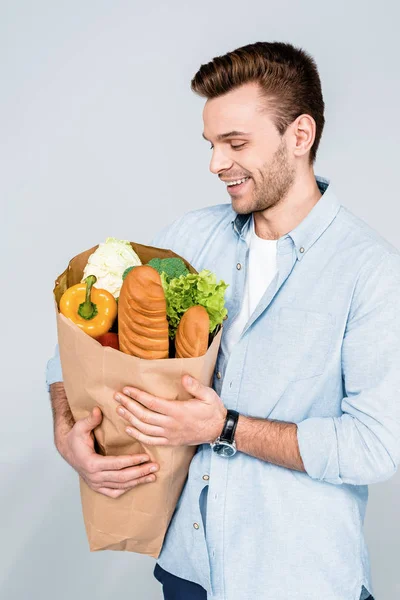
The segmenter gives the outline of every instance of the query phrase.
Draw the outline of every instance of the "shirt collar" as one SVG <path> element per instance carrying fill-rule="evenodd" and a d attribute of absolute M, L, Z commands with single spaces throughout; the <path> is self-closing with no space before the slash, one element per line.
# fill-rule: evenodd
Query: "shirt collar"
<path fill-rule="evenodd" d="M 315 176 L 316 182 L 320 191 L 322 196 L 305 217 L 294 229 L 277 240 L 277 252 L 284 253 L 291 251 L 292 243 L 296 251 L 297 259 L 301 260 L 306 253 L 332 222 L 340 208 L 340 204 L 334 194 L 330 180 L 319 176 Z M 232 220 L 232 225 L 237 234 L 242 237 L 249 225 L 251 215 L 238 214 Z"/>

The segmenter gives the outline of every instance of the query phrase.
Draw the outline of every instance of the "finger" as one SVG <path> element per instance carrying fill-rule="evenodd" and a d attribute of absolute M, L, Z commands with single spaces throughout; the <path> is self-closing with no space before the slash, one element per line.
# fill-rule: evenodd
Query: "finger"
<path fill-rule="evenodd" d="M 161 427 L 167 426 L 171 419 L 171 417 L 150 410 L 138 402 L 121 393 L 115 396 L 119 398 L 116 408 L 117 414 L 128 421 L 132 414 L 138 419 L 144 423 Z M 125 412 L 121 414 L 121 408 Z"/>
<path fill-rule="evenodd" d="M 155 426 L 144 423 L 139 419 L 135 416 L 127 412 L 125 418 L 128 423 L 141 432 L 149 436 L 154 437 L 165 437 L 166 431 L 163 427 Z"/>
<path fill-rule="evenodd" d="M 135 479 L 131 479 L 130 481 L 120 483 L 111 481 L 112 482 L 102 482 L 102 487 L 106 487 L 110 489 L 123 489 L 127 490 L 135 487 L 140 484 L 154 482 L 156 478 L 155 475 L 147 475 L 140 478 Z"/>
<path fill-rule="evenodd" d="M 145 454 L 124 455 L 118 456 L 103 456 L 95 453 L 91 459 L 90 472 L 103 471 L 112 471 L 122 469 L 143 463 L 149 461 L 149 456 Z"/>
<path fill-rule="evenodd" d="M 84 432 L 89 433 L 90 432 L 101 423 L 102 419 L 102 412 L 100 408 L 96 406 L 91 411 L 85 418 L 81 419 L 76 422 L 76 426 Z"/>
<path fill-rule="evenodd" d="M 214 398 L 215 392 L 211 387 L 206 386 L 196 379 L 188 375 L 184 375 L 182 378 L 182 383 L 185 388 L 195 397 L 199 399 L 207 402 L 211 402 Z"/>
<path fill-rule="evenodd" d="M 127 434 L 144 444 L 152 446 L 157 445 L 168 445 L 169 443 L 168 439 L 164 437 L 152 437 L 145 434 L 140 431 L 134 427 L 130 426 L 125 430 Z"/>
<path fill-rule="evenodd" d="M 105 495 L 109 497 L 115 498 L 119 497 L 123 494 L 137 486 L 146 483 L 150 483 L 155 481 L 155 476 L 147 477 L 134 481 L 130 487 L 124 488 L 114 488 L 110 487 L 106 484 L 103 486 L 95 490 L 96 491 Z M 112 483 L 111 485 L 116 485 Z"/>
<path fill-rule="evenodd" d="M 123 394 L 129 398 L 134 399 L 148 409 L 155 412 L 160 413 L 163 415 L 171 416 L 173 413 L 173 409 L 174 401 L 158 397 L 150 394 L 146 392 L 130 386 L 126 386 L 123 390 Z"/>
<path fill-rule="evenodd" d="M 150 474 L 153 467 L 155 467 L 155 472 L 159 469 L 158 465 L 154 463 L 145 464 L 143 467 L 139 466 L 115 471 L 102 471 L 93 475 L 92 480 L 97 483 L 109 482 L 120 483 L 125 483 L 134 479 L 140 478 Z"/>

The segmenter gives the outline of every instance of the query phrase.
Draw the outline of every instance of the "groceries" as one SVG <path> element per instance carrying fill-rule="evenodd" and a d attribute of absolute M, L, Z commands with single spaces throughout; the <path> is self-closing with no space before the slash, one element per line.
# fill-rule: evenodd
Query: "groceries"
<path fill-rule="evenodd" d="M 205 354 L 208 348 L 209 332 L 209 325 L 210 319 L 206 309 L 202 306 L 196 305 L 189 308 L 184 314 L 181 319 L 177 330 L 175 344 L 176 351 L 175 358 L 188 358 L 201 356 Z"/>
<path fill-rule="evenodd" d="M 86 333 L 92 337 L 97 338 L 109 331 L 117 315 L 117 302 L 111 293 L 103 289 L 97 289 L 92 287 L 96 281 L 96 276 L 90 275 L 81 283 L 68 288 L 60 300 L 60 312 L 71 320 Z"/>
<path fill-rule="evenodd" d="M 160 276 L 154 268 L 144 265 L 133 269 L 126 277 L 123 283 L 119 300 L 118 323 L 120 349 L 124 352 L 143 359 L 157 359 L 168 358 L 169 348 L 168 323 L 166 313 L 166 301 L 161 282 Z"/>
<path fill-rule="evenodd" d="M 118 334 L 113 332 L 108 332 L 104 334 L 97 338 L 97 341 L 103 346 L 108 346 L 113 348 L 117 350 L 119 350 L 119 343 Z"/>
<path fill-rule="evenodd" d="M 206 309 L 210 319 L 209 326 L 210 334 L 214 334 L 223 321 L 227 316 L 227 310 L 225 306 L 224 294 L 228 284 L 221 280 L 218 284 L 215 274 L 204 268 L 200 273 L 190 273 L 184 276 L 173 278 L 169 282 L 164 272 L 160 275 L 167 303 L 167 316 L 169 323 L 169 335 L 173 339 L 180 321 L 183 315 L 191 306 L 200 305 Z"/>
<path fill-rule="evenodd" d="M 97 279 L 95 287 L 107 290 L 116 298 L 119 296 L 122 283 L 122 276 L 127 267 L 142 264 L 137 254 L 133 249 L 129 241 L 108 237 L 105 243 L 100 243 L 96 251 L 91 254 L 84 269 L 82 282 L 90 275 L 95 275 Z"/>
<path fill-rule="evenodd" d="M 101 245 L 90 255 L 84 268 L 82 283 L 68 288 L 60 299 L 60 312 L 69 318 L 83 330 L 102 344 L 111 346 L 127 354 L 148 360 L 171 358 L 190 358 L 204 355 L 227 314 L 224 302 L 224 294 L 228 285 L 222 280 L 217 283 L 215 274 L 205 269 L 199 273 L 191 272 L 181 257 L 153 257 L 144 264 L 129 242 L 108 237 L 106 243 Z M 107 333 L 118 335 L 118 340 L 104 342 L 102 336 Z"/>
<path fill-rule="evenodd" d="M 172 279 L 180 277 L 182 275 L 187 275 L 189 272 L 185 265 L 181 259 L 172 257 L 173 258 L 163 258 L 165 259 L 154 258 L 147 263 L 155 269 L 156 269 L 158 273 L 165 273 L 167 281 L 169 281 Z"/>
<path fill-rule="evenodd" d="M 72 288 L 92 275 L 98 279 L 91 286 L 90 301 L 96 304 L 95 293 L 100 281 L 98 271 L 91 273 L 87 266 L 98 245 L 72 257 L 64 271 L 57 277 L 53 291 L 63 380 L 69 407 L 75 421 L 87 417 L 95 407 L 99 407 L 103 416 L 101 423 L 93 430 L 96 452 L 104 456 L 113 457 L 145 453 L 161 467 L 156 481 L 149 486 L 137 486 L 114 499 L 93 491 L 80 476 L 80 489 L 83 517 L 90 551 L 115 550 L 139 553 L 158 558 L 169 525 L 186 481 L 196 446 L 147 445 L 125 432 L 125 420 L 116 413 L 115 392 L 127 386 L 133 386 L 157 397 L 175 401 L 185 401 L 193 398 L 182 382 L 183 375 L 188 374 L 207 387 L 212 384 L 227 311 L 224 306 L 225 282 L 216 282 L 215 274 L 205 270 L 198 273 L 184 257 L 179 257 L 171 250 L 129 242 L 138 259 L 121 266 L 118 276 L 114 275 L 114 293 L 108 289 L 117 306 L 117 314 L 110 330 L 96 338 L 85 334 L 72 318 L 66 317 L 60 310 L 61 299 Z M 152 335 L 156 333 L 163 352 L 169 343 L 168 359 L 144 359 L 114 348 L 124 329 L 118 318 L 132 309 L 134 327 L 125 331 L 125 337 L 130 337 L 139 349 L 139 341 L 149 357 L 153 356 Z M 150 271 L 153 283 L 141 288 L 139 282 L 145 282 L 143 275 Z M 115 265 L 115 257 L 108 257 L 107 264 Z M 179 265 L 182 273 L 168 270 Z M 88 281 L 82 284 L 87 288 Z M 124 295 L 127 303 L 124 308 Z"/>

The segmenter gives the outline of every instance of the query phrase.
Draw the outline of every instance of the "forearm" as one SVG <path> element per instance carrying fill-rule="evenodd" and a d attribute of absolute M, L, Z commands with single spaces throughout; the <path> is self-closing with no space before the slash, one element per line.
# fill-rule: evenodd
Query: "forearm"
<path fill-rule="evenodd" d="M 65 436 L 72 428 L 75 422 L 69 406 L 63 382 L 57 382 L 50 385 L 50 392 L 54 429 L 54 438 L 55 444 L 58 450 L 62 447 L 62 443 Z"/>
<path fill-rule="evenodd" d="M 235 436 L 237 450 L 260 459 L 286 468 L 305 472 L 299 449 L 297 438 L 297 425 L 294 423 L 265 419 L 261 419 L 240 415 L 238 421 Z"/>

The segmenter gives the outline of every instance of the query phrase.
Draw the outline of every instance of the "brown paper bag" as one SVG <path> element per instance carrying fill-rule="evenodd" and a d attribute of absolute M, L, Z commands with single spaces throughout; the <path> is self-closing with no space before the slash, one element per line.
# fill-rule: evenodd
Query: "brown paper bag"
<path fill-rule="evenodd" d="M 171 400 L 186 400 L 190 397 L 181 384 L 182 375 L 188 373 L 207 385 L 211 384 L 222 333 L 222 326 L 210 338 L 207 353 L 203 356 L 195 358 L 144 360 L 102 345 L 81 330 L 71 321 L 59 312 L 59 300 L 67 288 L 81 281 L 88 258 L 99 246 L 95 246 L 73 258 L 64 272 L 57 278 L 53 292 L 57 321 L 58 339 L 64 384 L 71 411 L 75 420 L 86 417 L 94 406 L 99 406 L 103 414 L 103 419 L 100 425 L 94 430 L 96 449 L 101 455 L 145 454 L 160 465 L 155 482 L 137 486 L 116 499 L 111 498 L 93 491 L 80 476 L 80 489 L 83 515 L 90 551 L 109 550 L 123 550 L 149 555 L 155 558 L 159 556 L 165 535 L 178 500 L 186 480 L 191 460 L 196 451 L 196 446 L 171 447 L 167 446 L 149 446 L 141 443 L 125 432 L 125 421 L 115 413 L 116 402 L 113 398 L 115 391 L 120 390 L 126 385 L 131 385 L 152 394 Z M 154 257 L 173 257 L 178 255 L 169 250 L 131 243 L 132 247 L 144 264 Z M 198 273 L 184 258 L 180 256 L 191 273 Z"/>

